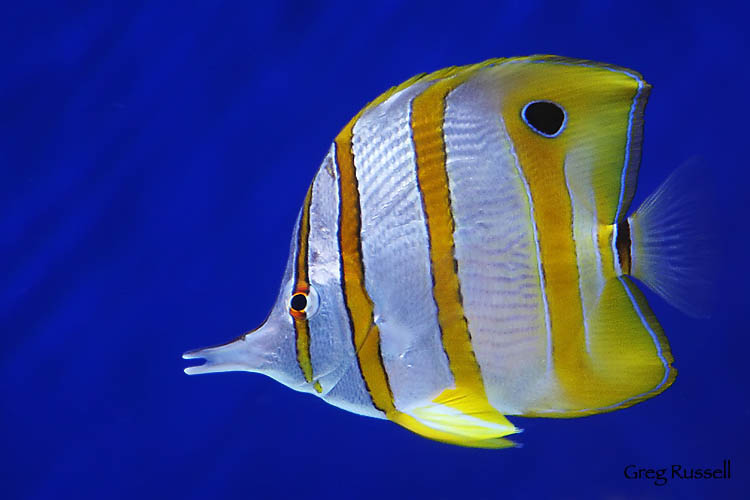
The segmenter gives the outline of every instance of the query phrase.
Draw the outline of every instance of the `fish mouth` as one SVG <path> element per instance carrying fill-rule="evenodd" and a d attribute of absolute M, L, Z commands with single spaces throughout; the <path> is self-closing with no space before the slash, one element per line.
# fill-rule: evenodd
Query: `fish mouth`
<path fill-rule="evenodd" d="M 185 360 L 201 359 L 205 360 L 203 364 L 185 367 L 184 372 L 189 375 L 235 371 L 242 371 L 260 373 L 266 373 L 276 362 L 279 338 L 277 326 L 265 320 L 257 329 L 251 330 L 228 342 L 214 346 L 188 351 L 181 356 Z"/>
<path fill-rule="evenodd" d="M 215 373 L 229 371 L 245 370 L 246 366 L 245 359 L 247 351 L 245 341 L 246 335 L 242 335 L 236 339 L 226 343 L 210 347 L 192 350 L 184 353 L 181 358 L 188 360 L 197 359 L 202 359 L 206 361 L 203 364 L 185 367 L 184 372 L 189 375 L 208 373 Z"/>

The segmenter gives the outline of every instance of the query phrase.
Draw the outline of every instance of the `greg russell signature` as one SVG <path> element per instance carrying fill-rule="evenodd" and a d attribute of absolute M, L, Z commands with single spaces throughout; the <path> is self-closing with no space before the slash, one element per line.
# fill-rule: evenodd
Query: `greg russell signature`
<path fill-rule="evenodd" d="M 669 480 L 687 480 L 710 479 L 731 479 L 731 460 L 726 459 L 722 461 L 722 467 L 689 467 L 679 464 L 673 464 L 668 468 L 656 468 L 642 467 L 632 464 L 627 465 L 624 469 L 624 475 L 626 479 L 640 479 L 653 480 L 653 484 L 660 486 L 666 485 Z"/>

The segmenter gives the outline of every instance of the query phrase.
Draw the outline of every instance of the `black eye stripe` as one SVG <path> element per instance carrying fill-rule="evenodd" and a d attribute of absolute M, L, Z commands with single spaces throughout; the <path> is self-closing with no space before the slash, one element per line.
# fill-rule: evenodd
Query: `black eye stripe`
<path fill-rule="evenodd" d="M 567 119 L 565 110 L 559 105 L 553 102 L 539 100 L 541 101 L 532 101 L 525 105 L 521 112 L 522 119 L 533 131 L 543 136 L 551 138 L 556 136 L 564 129 Z"/>
<path fill-rule="evenodd" d="M 302 293 L 298 293 L 293 295 L 290 301 L 290 306 L 292 310 L 300 312 L 304 311 L 307 306 L 307 297 Z"/>

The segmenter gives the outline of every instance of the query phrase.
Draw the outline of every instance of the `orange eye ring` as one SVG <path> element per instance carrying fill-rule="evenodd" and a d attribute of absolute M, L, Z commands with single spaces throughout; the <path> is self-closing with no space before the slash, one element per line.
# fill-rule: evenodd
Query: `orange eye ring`
<path fill-rule="evenodd" d="M 298 292 L 293 294 L 289 301 L 290 309 L 290 314 L 294 317 L 298 319 L 303 319 L 306 315 L 306 311 L 308 306 L 308 302 L 307 293 L 303 292 Z"/>

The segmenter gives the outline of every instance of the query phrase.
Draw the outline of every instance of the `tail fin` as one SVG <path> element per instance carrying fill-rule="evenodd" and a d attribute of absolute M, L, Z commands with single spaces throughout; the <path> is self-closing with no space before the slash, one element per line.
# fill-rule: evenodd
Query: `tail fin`
<path fill-rule="evenodd" d="M 716 200 L 709 172 L 702 170 L 698 161 L 690 161 L 674 171 L 654 193 L 628 218 L 631 242 L 631 275 L 643 282 L 675 307 L 693 317 L 707 317 L 710 313 L 714 295 L 715 272 L 717 265 L 715 227 L 713 213 Z"/>

